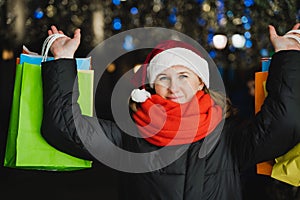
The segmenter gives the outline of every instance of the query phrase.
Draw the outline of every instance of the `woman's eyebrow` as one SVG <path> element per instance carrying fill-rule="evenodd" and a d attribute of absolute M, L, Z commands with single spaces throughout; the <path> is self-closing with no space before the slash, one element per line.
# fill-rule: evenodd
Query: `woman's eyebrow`
<path fill-rule="evenodd" d="M 161 73 L 157 75 L 157 77 L 160 76 L 165 75 L 163 76 L 167 75 L 165 73 Z"/>
<path fill-rule="evenodd" d="M 186 71 L 182 71 L 178 72 L 178 74 L 190 74 L 190 72 Z"/>

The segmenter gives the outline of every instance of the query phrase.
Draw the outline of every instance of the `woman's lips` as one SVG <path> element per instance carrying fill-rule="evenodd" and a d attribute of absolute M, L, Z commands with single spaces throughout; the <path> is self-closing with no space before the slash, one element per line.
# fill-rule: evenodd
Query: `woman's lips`
<path fill-rule="evenodd" d="M 167 97 L 167 99 L 171 100 L 175 101 L 173 100 L 177 100 L 183 97 L 181 96 L 171 96 Z"/>

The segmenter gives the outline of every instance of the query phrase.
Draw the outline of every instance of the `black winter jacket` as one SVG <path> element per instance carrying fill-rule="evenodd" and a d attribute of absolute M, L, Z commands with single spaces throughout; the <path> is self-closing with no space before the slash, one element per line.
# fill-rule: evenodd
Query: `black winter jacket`
<path fill-rule="evenodd" d="M 148 172 L 136 173 L 120 172 L 120 199 L 175 200 L 230 200 L 241 199 L 240 182 L 240 170 L 259 162 L 272 159 L 285 153 L 300 141 L 300 51 L 282 51 L 273 55 L 270 68 L 267 84 L 268 95 L 259 113 L 248 123 L 240 123 L 237 119 L 229 118 L 224 121 L 224 127 L 220 126 L 213 132 L 222 131 L 220 136 L 212 139 L 205 142 L 204 139 L 187 146 L 180 157 L 163 168 Z M 78 91 L 73 89 L 73 83 L 77 87 L 76 74 L 76 62 L 72 59 L 61 59 L 42 63 L 42 70 L 44 98 L 44 111 L 42 127 L 42 134 L 49 143 L 58 149 L 75 156 L 95 160 L 95 154 L 100 155 L 112 156 L 115 163 L 122 165 L 123 160 L 130 159 L 111 154 L 113 145 L 108 145 L 103 141 L 107 138 L 115 145 L 122 149 L 137 153 L 151 152 L 160 149 L 141 138 L 130 136 L 122 131 L 115 122 L 83 116 L 77 103 Z M 201 147 L 210 142 L 217 142 L 213 149 L 209 149 L 203 156 L 199 156 Z M 160 161 L 160 154 L 155 154 L 147 163 L 150 167 Z M 179 153 L 181 148 L 173 147 L 165 148 L 171 156 Z M 97 128 L 99 123 L 106 137 L 103 137 Z M 133 167 L 136 161 L 132 161 Z"/>

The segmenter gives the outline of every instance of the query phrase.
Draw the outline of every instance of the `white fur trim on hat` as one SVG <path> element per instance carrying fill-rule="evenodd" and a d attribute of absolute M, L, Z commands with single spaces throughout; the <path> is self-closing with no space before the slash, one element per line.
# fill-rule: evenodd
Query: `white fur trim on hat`
<path fill-rule="evenodd" d="M 199 76 L 202 80 L 208 89 L 209 87 L 209 70 L 207 61 L 203 58 L 189 49 L 178 47 L 174 48 L 173 48 L 165 50 L 153 57 L 150 62 L 147 68 L 147 76 L 151 87 L 153 87 L 153 84 L 158 74 L 159 74 L 166 69 L 173 66 L 180 65 L 184 66 L 191 70 Z"/>

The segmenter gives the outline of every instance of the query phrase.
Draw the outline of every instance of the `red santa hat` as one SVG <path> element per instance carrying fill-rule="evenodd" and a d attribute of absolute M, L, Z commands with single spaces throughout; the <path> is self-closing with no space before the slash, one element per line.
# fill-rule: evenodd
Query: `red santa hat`
<path fill-rule="evenodd" d="M 203 57 L 200 51 L 194 47 L 186 43 L 181 41 L 171 40 L 167 40 L 157 45 L 148 55 L 143 65 L 139 71 L 134 75 L 133 82 L 136 87 L 143 86 L 148 83 L 152 86 L 155 80 L 157 75 L 166 69 L 175 65 L 181 65 L 186 67 L 193 71 L 203 81 L 207 88 L 209 88 L 209 70 L 208 63 Z"/>

